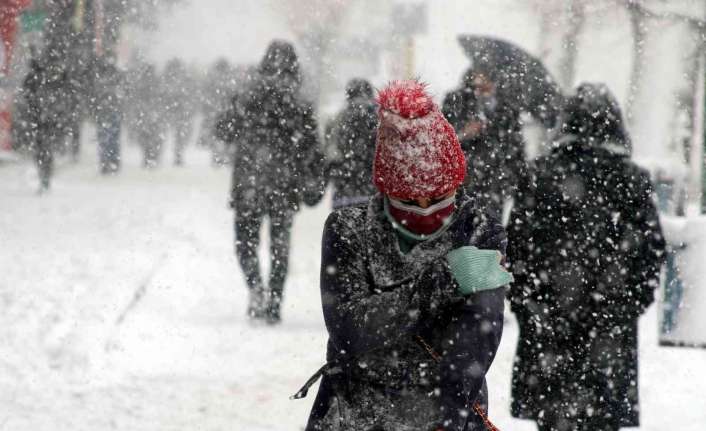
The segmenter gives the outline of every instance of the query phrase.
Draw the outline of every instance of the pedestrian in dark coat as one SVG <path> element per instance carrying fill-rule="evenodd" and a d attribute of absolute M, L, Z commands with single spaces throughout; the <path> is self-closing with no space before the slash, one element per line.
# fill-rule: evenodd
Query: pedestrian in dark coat
<path fill-rule="evenodd" d="M 47 50 L 40 58 L 31 61 L 30 70 L 23 83 L 23 93 L 26 105 L 26 136 L 32 139 L 32 150 L 38 170 L 40 183 L 39 193 L 49 190 L 54 164 L 54 153 L 64 144 L 65 134 L 64 124 L 68 110 L 66 104 L 67 98 L 68 79 L 66 70 L 59 58 L 53 55 L 51 50 Z"/>
<path fill-rule="evenodd" d="M 301 203 L 314 204 L 324 194 L 322 190 L 312 190 L 312 183 L 320 184 L 323 177 L 323 157 L 318 138 L 318 129 L 312 106 L 300 96 L 301 78 L 299 64 L 293 45 L 283 41 L 274 41 L 269 46 L 260 64 L 256 77 L 247 93 L 234 97 L 231 109 L 222 115 L 215 129 L 218 138 L 235 144 L 231 196 L 231 204 L 235 212 L 236 252 L 250 292 L 248 315 L 255 319 L 264 319 L 271 323 L 280 322 L 280 310 L 285 280 L 287 275 L 291 227 L 294 215 Z M 264 285 L 260 272 L 258 253 L 260 228 L 265 217 L 270 220 L 271 264 L 268 284 Z"/>
<path fill-rule="evenodd" d="M 376 192 L 372 182 L 372 172 L 377 126 L 377 113 L 372 86 L 368 81 L 361 79 L 353 79 L 346 85 L 346 106 L 330 123 L 326 139 L 326 149 L 328 165 L 328 174 L 334 190 L 333 201 L 333 209 L 365 202 Z"/>
<path fill-rule="evenodd" d="M 124 81 L 122 73 L 115 65 L 113 60 L 101 57 L 95 60 L 94 114 L 96 123 L 100 170 L 101 174 L 113 174 L 119 171 L 121 162 L 120 139 L 122 129 L 124 94 Z"/>
<path fill-rule="evenodd" d="M 306 430 L 402 431 L 407 430 L 486 430 L 487 394 L 485 376 L 497 350 L 502 330 L 504 287 L 512 278 L 499 264 L 507 242 L 500 222 L 481 208 L 459 188 L 465 176 L 465 161 L 455 133 L 422 85 L 414 80 L 393 83 L 378 94 L 380 123 L 374 167 L 374 181 L 379 193 L 369 203 L 334 210 L 325 224 L 322 243 L 321 288 L 323 312 L 329 336 L 326 366 L 320 371 L 323 377 Z M 307 385 L 296 397 L 305 395 Z"/>
<path fill-rule="evenodd" d="M 524 142 L 520 117 L 521 111 L 513 104 L 513 100 L 503 100 L 489 74 L 470 68 L 464 75 L 460 87 L 445 96 L 442 111 L 457 132 L 468 163 L 468 180 L 466 186 L 469 193 L 490 210 L 501 214 L 505 201 L 511 197 L 525 169 Z"/>
<path fill-rule="evenodd" d="M 508 255 L 516 281 L 508 295 L 520 328 L 512 385 L 512 416 L 536 420 L 540 430 L 611 430 L 639 425 L 637 319 L 653 301 L 665 245 L 652 195 L 649 175 L 630 161 L 630 141 L 616 100 L 604 85 L 582 84 L 567 103 L 563 120 L 563 134 L 550 154 L 537 160 L 530 182 L 521 188 L 510 218 Z"/>

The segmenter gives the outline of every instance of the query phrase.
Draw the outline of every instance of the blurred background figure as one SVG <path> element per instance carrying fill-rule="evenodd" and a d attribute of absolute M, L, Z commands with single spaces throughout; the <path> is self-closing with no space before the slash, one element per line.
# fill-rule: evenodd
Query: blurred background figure
<path fill-rule="evenodd" d="M 198 142 L 199 146 L 209 149 L 211 152 L 213 166 L 220 166 L 229 162 L 229 155 L 225 143 L 215 138 L 214 132 L 216 121 L 218 114 L 228 109 L 230 102 L 236 91 L 235 85 L 236 83 L 234 73 L 227 60 L 222 58 L 217 61 L 209 70 L 201 89 L 203 117 Z"/>
<path fill-rule="evenodd" d="M 631 143 L 617 102 L 605 85 L 583 84 L 567 102 L 560 136 L 550 154 L 537 160 L 530 181 L 522 185 L 510 218 L 508 257 L 516 277 L 508 296 L 520 327 L 512 385 L 512 415 L 536 420 L 540 430 L 612 430 L 639 425 L 637 320 L 654 299 L 665 245 L 656 208 L 652 200 L 649 174 L 630 161 Z"/>
<path fill-rule="evenodd" d="M 119 172 L 121 160 L 120 140 L 123 117 L 124 89 L 124 79 L 122 73 L 108 57 L 99 57 L 95 60 L 94 111 L 97 133 L 100 173 L 105 174 L 113 174 Z"/>
<path fill-rule="evenodd" d="M 507 42 L 487 37 L 461 36 L 459 41 L 471 60 L 472 66 L 463 74 L 460 85 L 445 96 L 442 110 L 457 132 L 468 162 L 467 191 L 483 206 L 498 214 L 502 212 L 505 204 L 512 195 L 525 169 L 525 142 L 521 115 L 526 112 L 539 121 L 544 127 L 551 128 L 555 123 L 562 100 L 561 92 L 551 76 L 542 63 L 519 48 Z"/>
<path fill-rule="evenodd" d="M 140 97 L 135 97 L 131 109 L 134 114 L 133 127 L 135 139 L 143 151 L 143 168 L 155 168 L 159 163 L 164 143 L 166 126 L 164 118 L 161 88 L 159 78 L 153 65 L 147 64 L 142 68 L 140 73 L 132 84 L 135 92 Z"/>
<path fill-rule="evenodd" d="M 330 122 L 327 126 L 325 149 L 328 165 L 328 177 L 333 187 L 333 209 L 365 202 L 376 192 L 372 180 L 372 170 L 375 148 L 378 120 L 373 88 L 371 84 L 365 79 L 356 78 L 349 81 L 346 87 L 346 105 Z"/>
<path fill-rule="evenodd" d="M 156 70 L 155 66 L 135 54 L 129 63 L 125 72 L 125 96 L 124 109 L 123 130 L 128 142 L 133 142 L 137 141 L 137 134 L 142 111 L 142 96 L 140 92 L 144 89 L 143 79 L 147 69 L 151 67 L 155 83 L 159 84 L 160 82 L 156 75 Z M 150 91 L 155 91 L 155 88 Z"/>
<path fill-rule="evenodd" d="M 67 82 L 66 101 L 68 110 L 65 124 L 64 125 L 64 133 L 68 141 L 68 151 L 72 161 L 75 163 L 79 161 L 81 148 L 81 130 L 82 124 L 87 114 L 87 107 L 86 100 L 89 98 L 88 89 L 82 84 L 88 81 L 80 67 L 70 65 L 67 72 Z"/>
<path fill-rule="evenodd" d="M 47 50 L 40 58 L 30 60 L 30 70 L 23 83 L 23 94 L 26 106 L 25 110 L 28 138 L 31 142 L 32 150 L 39 174 L 39 193 L 49 190 L 54 167 L 54 156 L 56 152 L 64 149 L 66 133 L 67 115 L 71 112 L 67 103 L 70 99 L 67 93 L 69 86 L 68 75 L 63 63 L 57 55 L 51 50 Z"/>
<path fill-rule="evenodd" d="M 313 191 L 313 200 L 306 186 L 312 179 L 320 181 L 324 172 L 312 172 L 314 163 L 318 166 L 323 159 L 317 134 L 317 124 L 311 104 L 300 96 L 302 77 L 298 59 L 293 46 L 287 41 L 275 40 L 269 45 L 257 71 L 251 91 L 233 101 L 231 108 L 222 115 L 217 124 L 217 136 L 224 141 L 236 144 L 231 195 L 231 205 L 235 212 L 235 247 L 250 293 L 247 315 L 252 319 L 264 320 L 272 324 L 280 322 L 280 310 L 288 267 L 290 239 L 293 218 L 302 203 L 315 204 L 324 192 Z M 267 286 L 263 282 L 257 253 L 260 241 L 260 229 L 265 217 L 269 218 L 270 238 L 270 272 Z"/>
<path fill-rule="evenodd" d="M 485 73 L 470 69 L 464 74 L 460 87 L 446 95 L 443 106 L 443 111 L 456 130 L 469 163 L 466 187 L 469 194 L 478 200 L 482 206 L 492 208 L 497 215 L 501 212 L 505 200 L 509 198 L 524 163 L 524 142 L 519 110 L 508 100 L 499 100 L 497 92 L 497 84 Z"/>
<path fill-rule="evenodd" d="M 184 151 L 193 132 L 193 126 L 195 111 L 196 90 L 193 82 L 186 68 L 180 59 L 174 58 L 167 63 L 163 72 L 162 83 L 164 87 L 163 93 L 165 109 L 165 118 L 170 132 L 174 137 L 174 166 L 181 166 L 184 162 Z"/>

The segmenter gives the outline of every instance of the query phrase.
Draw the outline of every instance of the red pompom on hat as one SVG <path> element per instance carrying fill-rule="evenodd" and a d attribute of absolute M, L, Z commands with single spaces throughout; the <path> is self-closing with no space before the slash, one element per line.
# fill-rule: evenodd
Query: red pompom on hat
<path fill-rule="evenodd" d="M 426 85 L 415 80 L 393 82 L 377 93 L 379 124 L 374 164 L 373 181 L 380 192 L 398 199 L 407 200 L 422 198 L 432 198 L 444 195 L 455 189 L 463 182 L 466 171 L 466 162 L 456 133 L 426 90 Z"/>

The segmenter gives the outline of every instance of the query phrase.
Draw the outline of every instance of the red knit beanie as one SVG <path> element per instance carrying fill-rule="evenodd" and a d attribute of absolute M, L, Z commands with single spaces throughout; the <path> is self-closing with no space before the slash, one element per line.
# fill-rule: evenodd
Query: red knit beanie
<path fill-rule="evenodd" d="M 414 80 L 392 82 L 377 94 L 379 123 L 373 177 L 374 183 L 380 192 L 398 199 L 406 200 L 437 197 L 446 194 L 460 185 L 465 177 L 466 163 L 458 138 L 453 128 L 443 115 L 426 90 L 426 85 Z"/>

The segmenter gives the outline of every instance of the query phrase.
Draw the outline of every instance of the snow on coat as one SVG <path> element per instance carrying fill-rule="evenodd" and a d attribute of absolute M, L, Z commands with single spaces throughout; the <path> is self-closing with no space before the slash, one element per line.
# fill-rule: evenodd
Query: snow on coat
<path fill-rule="evenodd" d="M 237 205 L 246 205 L 261 208 L 271 207 L 297 209 L 302 200 L 311 205 L 323 196 L 324 160 L 318 137 L 318 128 L 312 105 L 299 95 L 300 79 L 294 52 L 283 48 L 284 42 L 274 42 L 262 61 L 257 76 L 245 94 L 235 96 L 231 108 L 219 117 L 215 133 L 219 139 L 235 144 L 231 199 Z M 278 49 L 287 54 L 269 52 Z"/>
<path fill-rule="evenodd" d="M 477 209 L 468 197 L 459 193 L 457 216 L 448 230 L 438 238 L 419 243 L 406 255 L 400 251 L 397 235 L 383 213 L 383 197 L 377 194 L 367 206 L 348 207 L 333 211 L 324 227 L 321 274 L 321 289 L 324 317 L 329 334 L 327 360 L 341 371 L 324 375 L 306 430 L 426 430 L 446 421 L 448 430 L 475 430 L 483 422 L 474 412 L 467 410 L 472 403 L 488 404 L 485 376 L 498 347 L 502 330 L 504 289 L 500 288 L 462 297 L 445 260 L 448 251 L 461 245 L 475 245 L 480 248 L 505 251 L 505 233 L 499 222 Z M 442 357 L 436 363 L 425 344 Z"/>
<path fill-rule="evenodd" d="M 637 319 L 651 302 L 658 283 L 664 245 L 657 213 L 651 197 L 652 189 L 648 174 L 629 161 L 625 154 L 618 154 L 587 140 L 574 138 L 537 161 L 530 183 L 521 188 L 510 216 L 508 258 L 513 268 L 515 280 L 508 298 L 521 328 L 512 382 L 512 413 L 515 417 L 537 419 L 554 414 L 571 418 L 583 417 L 604 418 L 616 426 L 639 426 Z"/>

